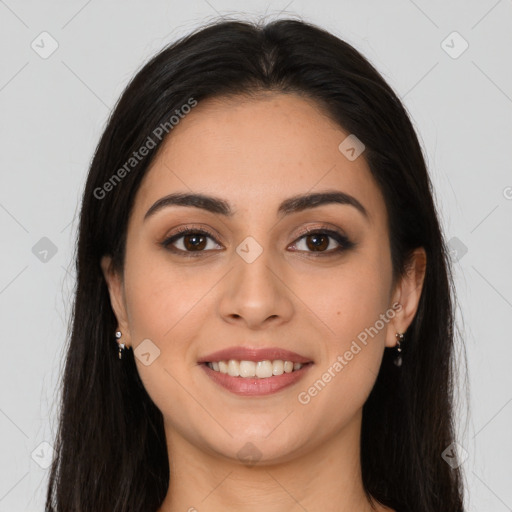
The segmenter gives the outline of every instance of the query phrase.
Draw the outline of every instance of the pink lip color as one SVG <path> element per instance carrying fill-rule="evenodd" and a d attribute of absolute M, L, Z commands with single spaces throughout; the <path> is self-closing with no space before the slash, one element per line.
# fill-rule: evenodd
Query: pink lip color
<path fill-rule="evenodd" d="M 212 380 L 232 393 L 243 396 L 260 396 L 272 394 L 294 384 L 304 377 L 311 365 L 307 364 L 300 369 L 293 372 L 267 378 L 251 378 L 235 377 L 215 371 L 208 367 L 207 364 L 200 364 L 206 373 Z"/>
<path fill-rule="evenodd" d="M 232 347 L 215 352 L 200 358 L 198 363 L 226 361 L 232 359 L 240 361 L 243 360 L 256 362 L 266 360 L 272 361 L 277 360 L 296 362 L 304 364 L 312 361 L 294 352 L 276 347 L 262 348 L 252 348 L 239 346 L 237 347 Z"/>

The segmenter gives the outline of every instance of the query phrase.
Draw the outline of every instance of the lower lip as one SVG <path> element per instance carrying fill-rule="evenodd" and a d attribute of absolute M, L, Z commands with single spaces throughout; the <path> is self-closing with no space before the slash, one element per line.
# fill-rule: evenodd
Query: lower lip
<path fill-rule="evenodd" d="M 312 363 L 304 364 L 301 369 L 293 371 L 293 372 L 267 378 L 252 378 L 234 377 L 211 369 L 205 364 L 200 364 L 208 376 L 215 382 L 232 393 L 243 396 L 261 396 L 275 393 L 296 383 L 304 377 Z"/>

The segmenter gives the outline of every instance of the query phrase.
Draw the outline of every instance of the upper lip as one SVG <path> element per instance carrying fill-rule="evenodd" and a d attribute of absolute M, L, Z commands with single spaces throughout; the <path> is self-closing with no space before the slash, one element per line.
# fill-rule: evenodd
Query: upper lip
<path fill-rule="evenodd" d="M 266 360 L 279 360 L 295 362 L 305 364 L 313 361 L 292 351 L 276 347 L 259 348 L 236 346 L 220 350 L 209 354 L 199 359 L 198 363 L 226 361 L 232 359 L 240 361 L 243 360 L 256 362 Z"/>

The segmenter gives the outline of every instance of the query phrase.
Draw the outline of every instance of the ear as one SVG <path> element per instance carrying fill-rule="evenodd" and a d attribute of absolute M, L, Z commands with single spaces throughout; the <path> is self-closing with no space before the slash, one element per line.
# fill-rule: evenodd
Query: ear
<path fill-rule="evenodd" d="M 387 348 L 396 346 L 396 341 L 395 332 L 404 333 L 412 322 L 417 310 L 423 286 L 426 270 L 427 261 L 425 249 L 421 247 L 414 250 L 406 266 L 406 272 L 397 285 L 393 294 L 392 305 L 396 303 L 401 304 L 395 308 L 395 316 L 390 320 L 387 332 L 386 343 Z"/>
<path fill-rule="evenodd" d="M 118 330 L 120 330 L 122 334 L 122 341 L 127 347 L 130 346 L 130 338 L 129 325 L 127 315 L 127 311 L 122 276 L 117 272 L 112 269 L 112 260 L 110 256 L 103 256 L 100 263 L 109 291 L 111 305 L 118 323 Z"/>

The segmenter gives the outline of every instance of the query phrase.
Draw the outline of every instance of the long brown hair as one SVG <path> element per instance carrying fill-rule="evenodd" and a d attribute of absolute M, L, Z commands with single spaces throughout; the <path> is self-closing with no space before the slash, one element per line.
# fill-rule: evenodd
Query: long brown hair
<path fill-rule="evenodd" d="M 366 146 L 364 155 L 387 204 L 394 279 L 404 275 L 411 250 L 422 246 L 427 254 L 427 269 L 418 311 L 407 332 L 403 365 L 399 368 L 391 363 L 391 354 L 386 350 L 378 378 L 363 410 L 361 457 L 363 483 L 368 496 L 401 512 L 462 512 L 463 492 L 460 470 L 444 461 L 441 454 L 454 440 L 453 392 L 454 388 L 454 290 L 448 254 L 434 204 L 432 187 L 417 137 L 402 103 L 373 66 L 350 45 L 322 29 L 300 20 L 284 19 L 265 24 L 217 20 L 158 52 L 133 78 L 114 109 L 95 152 L 82 199 L 76 260 L 77 279 L 70 340 L 63 379 L 59 429 L 55 443 L 56 457 L 51 468 L 46 505 L 47 512 L 146 512 L 158 509 L 168 491 L 169 469 L 162 414 L 147 394 L 138 374 L 131 350 L 126 361 L 118 361 L 114 333 L 117 326 L 99 261 L 104 254 L 112 255 L 114 267 L 122 272 L 128 219 L 139 185 L 165 137 L 157 138 L 154 131 L 192 98 L 197 101 L 216 96 L 251 93 L 263 90 L 300 94 L 312 99 L 343 128 L 358 137 Z M 146 155 L 117 180 L 111 179 L 146 142 L 150 136 L 155 144 Z"/>

